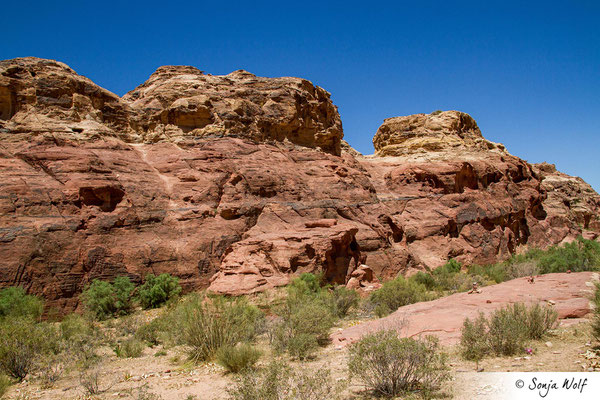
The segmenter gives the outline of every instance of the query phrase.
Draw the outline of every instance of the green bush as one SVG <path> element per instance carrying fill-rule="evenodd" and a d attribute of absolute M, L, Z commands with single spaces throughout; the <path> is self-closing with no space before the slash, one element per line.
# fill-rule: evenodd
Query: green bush
<path fill-rule="evenodd" d="M 428 337 L 423 340 L 417 340 L 410 338 L 400 338 L 397 332 L 389 330 L 366 335 L 359 341 L 350 347 L 350 358 L 348 366 L 351 374 L 357 376 L 365 385 L 369 389 L 378 395 L 389 396 L 396 396 L 404 392 L 419 389 L 434 391 L 439 389 L 441 383 L 450 378 L 446 364 L 446 355 L 440 352 L 437 340 L 432 337 Z"/>
<path fill-rule="evenodd" d="M 57 348 L 57 335 L 50 325 L 39 323 L 35 323 L 29 318 L 20 317 L 18 318 L 6 318 L 0 325 L 0 370 L 6 374 L 20 381 L 24 379 L 33 369 L 40 358 L 44 355 L 49 353 Z"/>
<path fill-rule="evenodd" d="M 600 266 L 600 243 L 592 240 L 588 240 L 579 236 L 576 240 L 570 243 L 566 243 L 562 246 L 554 246 L 547 250 L 539 259 L 538 265 L 540 269 L 541 273 L 565 272 L 570 269 L 573 272 L 595 270 Z"/>
<path fill-rule="evenodd" d="M 134 338 L 130 338 L 115 346 L 113 349 L 118 358 L 136 358 L 141 356 L 143 352 L 145 346 L 142 342 Z"/>
<path fill-rule="evenodd" d="M 116 277 L 112 284 L 105 281 L 95 280 L 82 292 L 82 298 L 86 308 L 94 314 L 98 319 L 102 320 L 112 316 L 125 315 L 131 312 L 133 307 L 132 300 L 132 294 L 134 290 L 134 284 L 126 277 Z"/>
<path fill-rule="evenodd" d="M 295 372 L 285 363 L 273 361 L 263 370 L 247 370 L 235 380 L 234 387 L 228 390 L 230 400 L 324 400 L 338 400 L 346 382 L 333 383 L 329 369 L 321 369 L 315 372 L 309 371 Z"/>
<path fill-rule="evenodd" d="M 261 355 L 260 351 L 249 344 L 245 343 L 237 346 L 226 345 L 221 347 L 216 354 L 217 362 L 229 372 L 236 373 L 246 369 L 252 368 L 259 359 Z"/>
<path fill-rule="evenodd" d="M 234 345 L 239 342 L 253 340 L 260 330 L 263 324 L 264 316 L 256 307 L 249 305 L 245 299 L 241 298 L 231 301 L 218 297 L 206 300 L 199 296 L 189 296 L 184 302 L 174 309 L 169 317 L 171 324 L 171 332 L 178 332 L 178 341 L 186 346 L 189 358 L 195 362 L 208 360 L 214 357 L 218 349 L 227 345 Z"/>
<path fill-rule="evenodd" d="M 316 295 L 320 293 L 321 289 L 323 278 L 322 274 L 303 273 L 298 277 L 291 281 L 287 288 L 288 294 L 290 296 L 301 296 Z"/>
<path fill-rule="evenodd" d="M 146 276 L 144 284 L 138 289 L 138 293 L 141 305 L 144 309 L 160 307 L 168 301 L 179 296 L 182 290 L 178 278 L 174 277 L 167 273 L 156 276 L 150 274 Z"/>
<path fill-rule="evenodd" d="M 371 294 L 369 301 L 374 305 L 377 316 L 381 317 L 390 313 L 402 306 L 426 300 L 428 299 L 427 288 L 422 284 L 418 283 L 413 280 L 407 280 L 399 275 L 397 278 L 384 283 L 382 287 Z"/>
<path fill-rule="evenodd" d="M 431 273 L 420 271 L 413 275 L 408 279 L 410 279 L 421 285 L 425 286 L 428 290 L 435 290 L 437 284 L 435 279 Z"/>
<path fill-rule="evenodd" d="M 23 288 L 19 287 L 10 287 L 0 290 L 0 319 L 6 317 L 26 317 L 38 320 L 43 312 L 43 302 L 36 296 L 26 294 Z"/>

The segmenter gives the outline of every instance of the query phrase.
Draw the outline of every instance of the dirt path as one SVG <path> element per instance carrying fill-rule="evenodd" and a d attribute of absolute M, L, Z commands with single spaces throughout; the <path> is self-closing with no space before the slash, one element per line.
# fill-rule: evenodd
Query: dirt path
<path fill-rule="evenodd" d="M 362 323 L 336 332 L 332 336 L 334 346 L 345 346 L 356 341 L 365 334 L 382 329 L 399 329 L 404 336 L 413 337 L 421 335 L 432 334 L 438 336 L 442 344 L 454 344 L 458 342 L 463 321 L 466 317 L 473 318 L 481 311 L 487 314 L 510 303 L 521 302 L 527 303 L 546 302 L 553 303 L 561 320 L 584 317 L 590 310 L 590 303 L 588 299 L 593 291 L 593 280 L 598 280 L 598 274 L 590 272 L 560 273 L 544 275 L 536 278 L 533 284 L 529 283 L 525 277 L 482 288 L 479 294 L 458 293 L 431 301 L 413 304 L 402 307 L 387 317 Z"/>

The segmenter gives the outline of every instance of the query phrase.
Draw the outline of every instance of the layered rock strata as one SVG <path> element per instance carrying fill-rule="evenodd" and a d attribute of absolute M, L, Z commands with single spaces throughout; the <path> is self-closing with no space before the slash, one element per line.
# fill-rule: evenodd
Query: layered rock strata
<path fill-rule="evenodd" d="M 217 293 L 236 294 L 255 292 L 286 283 L 297 273 L 323 271 L 330 282 L 366 288 L 373 287 L 374 276 L 387 278 L 414 270 L 435 267 L 452 257 L 465 262 L 492 263 L 529 246 L 546 246 L 570 239 L 583 232 L 592 237 L 598 226 L 598 195 L 575 178 L 542 171 L 483 138 L 473 118 L 455 111 L 387 119 L 374 137 L 376 156 L 362 156 L 344 143 L 340 118 L 326 91 L 299 78 L 261 78 L 240 70 L 225 76 L 207 75 L 192 67 L 172 66 L 159 68 L 146 82 L 121 98 L 101 88 L 63 64 L 49 60 L 26 58 L 0 61 L 0 286 L 23 285 L 29 292 L 45 296 L 50 306 L 71 309 L 78 306 L 78 295 L 89 281 L 124 275 L 139 283 L 146 274 L 167 272 L 179 277 L 186 291 L 207 287 Z M 579 189 L 585 192 L 585 211 L 577 201 Z"/>

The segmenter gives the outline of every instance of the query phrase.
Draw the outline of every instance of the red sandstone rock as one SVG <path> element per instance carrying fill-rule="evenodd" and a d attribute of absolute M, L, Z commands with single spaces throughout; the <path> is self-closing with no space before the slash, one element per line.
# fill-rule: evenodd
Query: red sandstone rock
<path fill-rule="evenodd" d="M 356 284 L 354 268 L 359 250 L 375 275 L 387 278 L 414 270 L 439 266 L 452 257 L 467 262 L 492 263 L 528 246 L 542 247 L 575 237 L 583 229 L 576 222 L 589 220 L 587 235 L 593 235 L 598 210 L 594 192 L 585 191 L 587 212 L 581 213 L 576 203 L 579 181 L 555 186 L 558 197 L 547 196 L 551 179 L 497 145 L 483 139 L 475 122 L 465 113 L 454 112 L 387 119 L 375 138 L 378 156 L 362 156 L 342 142 L 341 121 L 326 91 L 298 78 L 260 78 L 239 70 L 226 76 L 211 76 L 191 67 L 160 67 L 147 82 L 121 98 L 103 89 L 59 62 L 32 58 L 0 61 L 0 286 L 23 285 L 31 292 L 44 295 L 51 306 L 75 308 L 78 294 L 91 279 L 127 275 L 139 283 L 147 273 L 170 273 L 179 276 L 185 290 L 209 287 L 219 293 L 247 293 L 286 283 L 294 273 L 324 271 L 331 282 Z M 371 280 L 360 275 L 358 287 L 369 287 Z M 572 199 L 558 208 L 554 198 Z"/>
<path fill-rule="evenodd" d="M 481 288 L 481 293 L 458 293 L 432 301 L 413 304 L 402 307 L 387 317 L 365 322 L 334 333 L 332 337 L 334 345 L 345 346 L 359 340 L 363 335 L 383 329 L 398 329 L 404 337 L 417 337 L 421 335 L 436 335 L 444 345 L 457 343 L 460 338 L 460 332 L 465 318 L 476 318 L 480 312 L 487 314 L 508 304 L 519 302 L 528 304 L 553 302 L 560 319 L 573 318 L 581 318 L 590 312 L 589 296 L 593 291 L 592 277 L 595 273 L 586 272 L 568 274 L 564 273 L 550 274 L 537 277 L 534 284 L 530 284 L 525 277 L 498 284 Z"/>

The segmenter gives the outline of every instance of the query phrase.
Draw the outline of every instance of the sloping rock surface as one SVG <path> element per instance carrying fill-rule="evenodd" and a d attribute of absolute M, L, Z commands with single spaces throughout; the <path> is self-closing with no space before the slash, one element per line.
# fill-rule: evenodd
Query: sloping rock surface
<path fill-rule="evenodd" d="M 547 246 L 595 230 L 598 204 L 595 192 L 586 192 L 586 214 L 582 216 L 576 205 L 578 179 L 553 189 L 573 200 L 560 206 L 548 203 L 549 180 L 533 167 L 482 138 L 475 122 L 466 114 L 454 111 L 406 117 L 417 122 L 406 125 L 400 117 L 386 121 L 375 137 L 377 155 L 364 157 L 343 143 L 340 117 L 325 90 L 299 78 L 260 78 L 241 70 L 225 76 L 211 76 L 189 66 L 160 67 L 147 82 L 120 98 L 79 75 L 62 63 L 34 58 L 0 61 L 0 286 L 21 285 L 47 299 L 51 307 L 72 308 L 78 305 L 77 295 L 91 279 L 127 275 L 139 283 L 145 274 L 167 272 L 179 276 L 185 290 L 210 287 L 214 292 L 236 294 L 252 292 L 287 283 L 295 273 L 323 270 L 331 283 L 348 283 L 359 264 L 367 264 L 374 276 L 386 278 L 418 269 L 436 267 L 451 257 L 467 262 L 494 262 L 528 246 Z M 411 148 L 399 151 L 409 130 Z M 417 146 L 419 139 L 429 143 L 434 136 L 438 146 Z"/>
<path fill-rule="evenodd" d="M 332 335 L 334 345 L 345 346 L 357 341 L 364 335 L 383 329 L 396 329 L 405 337 L 415 337 L 429 335 L 437 336 L 444 344 L 456 344 L 460 339 L 461 329 L 465 318 L 475 319 L 481 311 L 486 315 L 509 304 L 518 303 L 533 304 L 538 303 L 551 305 L 557 311 L 559 319 L 575 319 L 583 317 L 590 312 L 590 298 L 594 289 L 593 281 L 598 281 L 597 273 L 581 272 L 577 273 L 557 273 L 538 276 L 532 285 L 525 277 L 481 288 L 481 293 L 458 293 L 431 301 L 412 304 L 401 307 L 393 313 L 383 318 L 362 323 L 337 332 Z"/>

